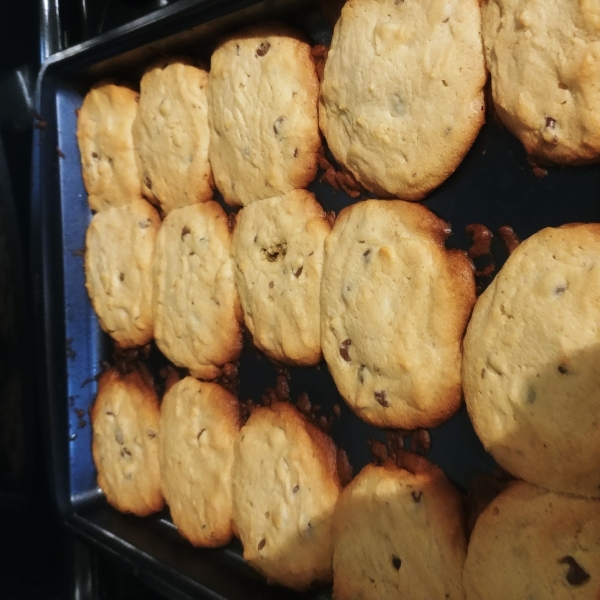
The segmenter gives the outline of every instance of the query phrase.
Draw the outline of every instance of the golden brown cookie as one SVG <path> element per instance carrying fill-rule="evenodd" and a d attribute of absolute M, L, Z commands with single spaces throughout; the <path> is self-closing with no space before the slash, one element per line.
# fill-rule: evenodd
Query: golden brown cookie
<path fill-rule="evenodd" d="M 218 203 L 211 201 L 174 210 L 165 218 L 157 238 L 154 277 L 155 290 L 154 303 L 155 339 L 159 348 L 176 366 L 189 368 L 191 375 L 204 379 L 213 379 L 219 376 L 225 364 L 236 360 L 241 351 L 242 343 L 240 322 L 241 312 L 235 287 L 233 262 L 230 252 L 231 242 L 227 216 Z"/>
<path fill-rule="evenodd" d="M 334 515 L 334 597 L 338 600 L 394 600 L 401 598 L 416 600 L 462 600 L 464 596 L 462 581 L 462 572 L 467 550 L 462 500 L 460 493 L 448 480 L 441 470 L 423 459 L 419 463 L 423 468 L 414 474 L 389 463 L 382 466 L 367 465 L 341 493 Z"/>
<path fill-rule="evenodd" d="M 160 219 L 155 209 L 143 199 L 136 199 L 124 206 L 109 208 L 93 217 L 86 234 L 85 267 L 86 287 L 101 326 L 122 348 L 145 345 L 153 338 L 152 298 L 153 294 L 152 274 L 156 236 L 160 225 Z"/>
<path fill-rule="evenodd" d="M 186 377 L 171 387 L 163 398 L 158 448 L 162 482 L 162 490 L 170 511 L 173 522 L 183 536 L 196 546 L 216 547 L 228 543 L 232 537 L 231 473 L 233 461 L 233 445 L 240 428 L 239 402 L 233 395 L 217 384 L 199 381 L 191 377 Z"/>
<path fill-rule="evenodd" d="M 141 81 L 139 107 L 132 130 L 143 194 L 166 213 L 174 209 L 212 199 L 212 178 L 208 155 L 210 133 L 208 125 L 208 103 L 207 98 L 208 72 L 195 66 L 188 59 L 162 59 L 147 69 Z"/>
<path fill-rule="evenodd" d="M 163 502 L 159 469 L 157 437 L 160 414 L 159 403 L 150 377 L 145 370 L 135 370 L 122 376 L 117 369 L 113 368 L 103 373 L 99 380 L 97 397 L 91 413 L 93 432 L 92 452 L 98 475 L 98 484 L 111 505 L 120 511 L 144 516 L 163 509 Z"/>
<path fill-rule="evenodd" d="M 321 293 L 321 330 L 323 354 L 339 391 L 356 414 L 373 425 L 407 429 L 437 425 L 452 416 L 461 405 L 461 385 L 462 338 L 475 298 L 475 287 L 472 265 L 463 252 L 445 249 L 444 242 L 449 233 L 449 226 L 421 205 L 399 201 L 367 200 L 346 208 L 340 213 L 326 242 Z"/>
<path fill-rule="evenodd" d="M 325 240 L 331 228 L 320 205 L 312 194 L 305 190 L 295 190 L 282 196 L 255 202 L 242 209 L 237 216 L 232 246 L 236 269 L 236 281 L 246 325 L 257 347 L 276 361 L 297 365 L 313 365 L 321 360 L 319 299 Z"/>
<path fill-rule="evenodd" d="M 534 157 L 564 164 L 583 164 L 597 161 L 600 157 L 600 89 L 597 84 L 600 77 L 600 8 L 595 0 L 573 2 L 562 0 L 487 0 L 483 5 L 483 33 L 487 64 L 492 77 L 492 91 L 496 111 L 509 130 L 520 139 L 528 153 Z"/>
<path fill-rule="evenodd" d="M 106 82 L 95 86 L 88 92 L 78 113 L 77 128 L 77 136 L 81 158 L 83 179 L 88 195 L 89 206 L 94 211 L 125 205 L 134 199 L 142 197 L 134 152 L 134 145 L 131 130 L 137 112 L 139 95 L 130 88 Z"/>
<path fill-rule="evenodd" d="M 454 172 L 473 143 L 484 121 L 484 87 L 486 74 L 481 35 L 481 14 L 478 0 L 348 0 L 335 27 L 322 82 L 319 115 L 321 129 L 336 160 L 350 171 L 363 186 L 382 197 L 398 197 L 405 200 L 420 200 Z"/>
<path fill-rule="evenodd" d="M 241 431 L 234 448 L 233 485 L 233 509 L 235 526 L 244 547 L 244 558 L 271 583 L 277 583 L 301 591 L 316 585 L 330 582 L 332 575 L 332 526 L 333 512 L 340 488 L 336 465 L 336 449 L 332 440 L 303 417 L 294 406 L 284 403 L 276 403 L 268 407 L 257 408 Z"/>
<path fill-rule="evenodd" d="M 247 28 L 231 36 L 220 44 L 212 55 L 209 89 L 209 120 L 211 131 L 209 156 L 216 185 L 227 203 L 233 205 L 245 205 L 255 200 L 277 196 L 291 190 L 306 187 L 314 178 L 317 171 L 317 155 L 321 146 L 319 134 L 317 108 L 319 85 L 309 45 L 297 31 L 281 24 L 264 24 Z"/>
<path fill-rule="evenodd" d="M 467 600 L 511 600 L 519 598 L 535 598 L 539 600 L 597 600 L 600 587 L 600 501 L 583 499 L 546 491 L 524 482 L 515 482 L 491 503 L 478 519 L 471 537 L 464 572 L 464 582 Z"/>
<path fill-rule="evenodd" d="M 541 230 L 520 244 L 510 256 L 492 283 L 477 301 L 464 341 L 463 383 L 467 407 L 476 432 L 484 445 L 501 466 L 517 477 L 552 490 L 600 497 L 600 352 L 597 333 L 600 326 L 600 224 L 577 224 Z"/>

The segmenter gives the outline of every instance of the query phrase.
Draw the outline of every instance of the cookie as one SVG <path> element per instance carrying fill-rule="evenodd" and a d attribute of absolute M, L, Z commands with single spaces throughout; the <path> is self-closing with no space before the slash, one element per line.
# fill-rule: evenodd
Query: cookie
<path fill-rule="evenodd" d="M 153 327 L 152 306 L 153 286 L 152 280 L 155 243 L 160 223 L 160 219 L 155 209 L 144 200 L 137 199 L 124 206 L 109 208 L 93 217 L 86 234 L 85 263 L 86 288 L 102 328 L 123 348 L 138 346 L 148 343 L 153 338 Z"/>
<path fill-rule="evenodd" d="M 159 403 L 150 377 L 145 370 L 135 370 L 122 376 L 117 369 L 113 368 L 103 373 L 99 380 L 97 397 L 91 412 L 93 435 L 92 453 L 98 476 L 98 485 L 106 496 L 108 502 L 119 511 L 144 516 L 162 510 L 163 504 L 159 467 L 157 438 L 160 414 Z"/>
<path fill-rule="evenodd" d="M 154 272 L 155 291 L 154 302 L 155 340 L 162 353 L 177 366 L 189 368 L 191 375 L 203 379 L 213 379 L 219 376 L 225 364 L 237 359 L 241 351 L 242 341 L 240 324 L 241 312 L 235 287 L 233 262 L 230 252 L 231 243 L 227 216 L 218 203 L 211 201 L 174 210 L 165 218 L 157 238 Z"/>
<path fill-rule="evenodd" d="M 183 536 L 196 546 L 216 547 L 228 543 L 232 537 L 231 471 L 233 460 L 233 445 L 240 428 L 239 403 L 233 395 L 217 384 L 199 381 L 191 377 L 186 377 L 171 387 L 163 398 L 158 446 L 159 463 L 162 476 L 162 491 L 169 508 L 173 522 Z"/>
<path fill-rule="evenodd" d="M 463 600 L 462 572 L 467 550 L 467 544 L 461 495 L 448 480 L 440 469 L 423 459 L 424 469 L 414 474 L 389 463 L 382 466 L 367 465 L 341 493 L 334 515 L 334 597 L 338 600 L 394 600 L 398 598 L 409 598 L 413 600 Z"/>
<path fill-rule="evenodd" d="M 139 95 L 130 88 L 109 83 L 101 83 L 91 89 L 85 97 L 77 117 L 77 138 L 81 157 L 82 173 L 90 208 L 94 211 L 100 211 L 127 204 L 136 198 L 142 198 L 139 178 L 134 153 L 134 145 L 131 130 L 137 112 Z"/>
<path fill-rule="evenodd" d="M 444 242 L 450 231 L 448 225 L 420 205 L 399 201 L 366 200 L 341 211 L 325 244 L 325 257 L 321 290 L 321 334 L 323 354 L 338 389 L 354 412 L 365 421 L 381 427 L 412 429 L 437 425 L 454 414 L 461 402 L 460 376 L 463 333 L 475 299 L 475 287 L 472 265 L 463 252 L 445 249 Z"/>
<path fill-rule="evenodd" d="M 521 243 L 511 255 L 492 283 L 477 301 L 464 342 L 463 384 L 467 408 L 476 432 L 484 445 L 502 467 L 519 478 L 548 489 L 600 497 L 600 354 L 597 331 L 600 325 L 600 224 L 577 224 L 542 230 Z"/>
<path fill-rule="evenodd" d="M 491 74 L 492 92 L 495 108 L 502 122 L 523 144 L 532 157 L 563 164 L 583 164 L 597 161 L 600 157 L 600 90 L 597 84 L 600 74 L 600 12 L 595 1 L 569 2 L 562 0 L 529 0 L 524 3 L 517 0 L 489 0 L 483 4 L 483 37 L 488 68 Z"/>
<path fill-rule="evenodd" d="M 232 244 L 236 270 L 236 282 L 246 324 L 256 346 L 276 361 L 296 365 L 313 365 L 321 360 L 319 297 L 325 240 L 331 228 L 321 207 L 309 191 L 295 190 L 284 195 L 250 204 L 238 213 Z"/>
<path fill-rule="evenodd" d="M 398 197 L 405 200 L 420 200 L 454 172 L 473 143 L 484 121 L 484 88 L 486 75 L 481 37 L 481 18 L 478 0 L 436 0 L 432 2 L 421 0 L 348 0 L 335 27 L 322 82 L 319 113 L 321 129 L 336 160 L 350 171 L 363 186 L 382 197 Z"/>
<path fill-rule="evenodd" d="M 464 572 L 464 583 L 467 600 L 500 600 L 534 598 L 538 600 L 597 600 L 600 587 L 600 501 L 572 497 L 543 490 L 523 482 L 516 482 L 493 501 L 478 519 L 471 537 Z"/>
<path fill-rule="evenodd" d="M 329 437 L 310 423 L 290 404 L 276 403 L 268 407 L 260 407 L 251 416 L 238 437 L 234 446 L 233 485 L 233 510 L 235 527 L 244 547 L 244 558 L 271 583 L 276 583 L 301 591 L 306 590 L 315 585 L 330 582 L 332 575 L 332 526 L 333 512 L 340 488 L 336 465 L 336 448 Z"/>
<path fill-rule="evenodd" d="M 212 55 L 209 88 L 209 120 L 211 132 L 209 156 L 216 185 L 227 203 L 233 205 L 245 205 L 255 200 L 277 196 L 291 190 L 306 187 L 314 178 L 317 171 L 317 156 L 320 149 L 317 108 L 319 85 L 309 46 L 298 32 L 286 26 L 277 24 L 264 24 L 245 29 L 223 41 Z"/>
<path fill-rule="evenodd" d="M 208 155 L 209 140 L 207 88 L 209 73 L 184 59 L 163 59 L 149 68 L 141 78 L 139 107 L 132 130 L 142 191 L 146 198 L 160 206 L 163 212 L 167 213 L 174 209 L 212 199 L 212 178 Z"/>

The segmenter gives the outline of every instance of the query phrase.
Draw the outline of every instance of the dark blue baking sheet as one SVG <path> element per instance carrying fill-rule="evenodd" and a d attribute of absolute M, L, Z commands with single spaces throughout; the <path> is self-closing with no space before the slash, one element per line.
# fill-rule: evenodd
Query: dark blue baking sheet
<path fill-rule="evenodd" d="M 82 253 L 86 228 L 91 217 L 86 201 L 75 134 L 77 109 L 92 82 L 110 75 L 136 84 L 146 64 L 163 53 L 185 52 L 208 61 L 217 36 L 255 21 L 279 19 L 302 28 L 316 43 L 328 43 L 332 30 L 315 3 L 296 0 L 242 1 L 180 1 L 169 8 L 52 57 L 43 68 L 38 80 L 36 104 L 40 126 L 34 140 L 32 207 L 33 283 L 36 307 L 37 361 L 45 420 L 45 445 L 56 503 L 66 524 L 89 542 L 116 556 L 140 576 L 171 598 L 296 598 L 292 592 L 268 586 L 242 562 L 238 541 L 221 550 L 194 549 L 177 534 L 166 513 L 145 519 L 120 514 L 108 506 L 98 488 L 91 453 L 91 431 L 88 411 L 94 399 L 100 360 L 111 355 L 112 344 L 100 330 L 85 290 Z M 500 226 L 511 225 L 521 239 L 546 226 L 600 220 L 598 167 L 551 169 L 543 179 L 534 174 L 519 143 L 490 117 L 458 171 L 425 201 L 426 206 L 453 226 L 447 246 L 465 249 L 472 243 L 464 228 L 471 223 L 482 223 L 495 233 Z M 338 393 L 324 363 L 318 368 L 290 368 L 291 398 L 307 391 L 312 403 L 321 405 L 323 414 L 331 416 L 334 403 L 341 406 L 341 417 L 334 420 L 332 434 L 338 445 L 347 451 L 355 473 L 372 458 L 367 439 L 374 437 L 383 438 L 383 433 L 363 423 L 348 410 Z M 495 463 L 478 442 L 463 406 L 456 416 L 431 432 L 432 446 L 428 456 L 463 490 L 476 474 L 493 470 Z M 239 369 L 241 382 L 240 398 L 258 401 L 268 385 L 274 387 L 278 369 L 246 343 Z M 318 179 L 310 187 L 326 210 L 338 211 L 355 200 Z M 497 235 L 491 250 L 497 270 L 508 254 Z M 480 277 L 477 281 L 482 289 L 491 278 Z M 325 591 L 311 597 L 330 597 Z"/>

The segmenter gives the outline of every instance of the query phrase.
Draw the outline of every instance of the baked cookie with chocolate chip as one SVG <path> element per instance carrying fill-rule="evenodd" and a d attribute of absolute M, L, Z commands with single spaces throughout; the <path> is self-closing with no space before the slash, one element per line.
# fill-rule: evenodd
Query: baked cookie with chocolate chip
<path fill-rule="evenodd" d="M 160 414 L 158 399 L 149 374 L 143 369 L 136 369 L 124 375 L 114 368 L 103 373 L 99 380 L 97 397 L 91 413 L 93 433 L 92 453 L 98 476 L 98 484 L 111 505 L 122 512 L 145 516 L 161 510 L 164 504 L 161 492 L 157 438 Z"/>
<path fill-rule="evenodd" d="M 77 138 L 80 152 L 83 178 L 88 197 L 89 206 L 94 211 L 101 211 L 111 207 L 121 206 L 130 202 L 136 198 L 142 198 L 140 183 L 135 157 L 132 133 L 132 125 L 137 113 L 139 94 L 127 87 L 108 82 L 103 82 L 93 87 L 85 97 L 77 117 Z"/>
<path fill-rule="evenodd" d="M 535 598 L 541 600 L 597 600 L 600 587 L 600 501 L 580 498 L 550 492 L 523 482 L 515 482 L 494 500 L 480 516 L 471 535 L 464 571 L 464 583 L 467 600 L 510 600 L 518 598 Z"/>
<path fill-rule="evenodd" d="M 275 403 L 270 406 L 256 409 L 242 428 L 234 446 L 233 485 L 233 510 L 235 527 L 244 547 L 244 558 L 271 583 L 277 583 L 299 591 L 306 591 L 312 586 L 328 583 L 332 577 L 332 523 L 334 507 L 340 491 L 340 485 L 336 465 L 336 448 L 331 438 L 306 420 L 292 404 Z"/>
<path fill-rule="evenodd" d="M 320 127 L 336 160 L 351 172 L 360 184 L 381 197 L 396 197 L 406 200 L 419 200 L 443 182 L 454 172 L 473 143 L 484 122 L 484 91 L 486 73 L 481 34 L 480 4 L 478 0 L 347 0 L 335 27 L 324 71 L 319 108 Z"/>
<path fill-rule="evenodd" d="M 464 343 L 463 384 L 467 408 L 475 429 L 484 446 L 502 467 L 518 478 L 551 490 L 600 497 L 600 350 L 597 333 L 600 325 L 600 224 L 574 224 L 541 230 L 517 246 L 491 284 L 478 300 L 468 327 Z"/>
<path fill-rule="evenodd" d="M 285 192 L 307 186 L 316 176 L 318 152 L 321 146 L 319 134 L 317 109 L 319 84 L 309 45 L 298 31 L 280 24 L 261 24 L 238 32 L 221 43 L 212 54 L 209 87 L 209 120 L 211 133 L 209 156 L 216 185 L 227 203 L 233 205 L 245 205 L 255 200 L 277 196 Z"/>
<path fill-rule="evenodd" d="M 255 202 L 245 207 L 238 213 L 233 238 L 233 253 L 236 266 L 236 281 L 246 324 L 256 346 L 276 361 L 296 365 L 313 365 L 321 360 L 319 297 L 325 240 L 331 228 L 322 208 L 310 191 L 296 190 L 282 196 Z"/>
<path fill-rule="evenodd" d="M 139 107 L 132 130 L 143 195 L 159 206 L 165 214 L 176 208 L 212 199 L 212 178 L 208 155 L 209 140 L 207 88 L 209 75 L 207 71 L 196 66 L 188 59 L 163 59 L 148 68 L 141 79 Z"/>
<path fill-rule="evenodd" d="M 535 159 L 563 164 L 584 164 L 600 160 L 600 89 L 597 84 L 600 77 L 600 9 L 595 1 L 570 2 L 565 0 L 489 0 L 483 3 L 483 37 L 488 68 L 491 74 L 492 91 L 495 108 L 500 119 L 523 144 L 527 152 Z"/>
<path fill-rule="evenodd" d="M 472 264 L 463 252 L 445 249 L 444 243 L 450 231 L 448 225 L 421 205 L 399 201 L 367 200 L 346 208 L 340 213 L 326 242 L 321 292 L 321 334 L 323 354 L 338 389 L 354 412 L 364 420 L 376 426 L 407 429 L 435 426 L 452 416 L 461 404 L 461 384 L 462 338 L 475 298 L 475 286 Z"/>
<path fill-rule="evenodd" d="M 144 199 L 136 199 L 123 206 L 109 208 L 93 217 L 86 234 L 85 261 L 86 288 L 102 328 L 123 348 L 141 346 L 151 341 L 153 334 L 152 299 L 153 293 L 152 273 L 156 238 L 161 222 L 156 210 Z"/>
<path fill-rule="evenodd" d="M 188 368 L 191 375 L 203 379 L 213 379 L 219 376 L 225 364 L 237 360 L 242 348 L 240 305 L 235 287 L 233 262 L 230 251 L 231 241 L 227 215 L 218 203 L 209 201 L 173 210 L 165 218 L 157 238 L 154 271 L 154 304 L 155 340 L 162 353 L 177 366 Z"/>
<path fill-rule="evenodd" d="M 334 597 L 338 600 L 394 600 L 398 598 L 409 598 L 413 600 L 463 600 L 462 570 L 467 552 L 467 544 L 461 495 L 439 468 L 423 459 L 418 464 L 423 468 L 413 473 L 387 462 L 382 466 L 367 465 L 341 493 L 334 515 Z"/>
<path fill-rule="evenodd" d="M 228 543 L 232 537 L 232 518 L 231 473 L 233 461 L 233 446 L 240 428 L 240 417 L 239 404 L 235 397 L 218 384 L 199 381 L 191 377 L 186 377 L 168 390 L 162 401 L 158 451 L 163 494 L 168 505 L 173 522 L 181 534 L 195 546 L 216 547 Z"/>

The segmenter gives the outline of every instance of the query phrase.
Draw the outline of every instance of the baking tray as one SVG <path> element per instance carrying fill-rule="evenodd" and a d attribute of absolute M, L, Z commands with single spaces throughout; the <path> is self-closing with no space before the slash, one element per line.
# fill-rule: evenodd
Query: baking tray
<path fill-rule="evenodd" d="M 75 134 L 77 109 L 91 83 L 108 76 L 138 82 L 144 67 L 159 55 L 184 52 L 208 61 L 218 36 L 260 20 L 281 20 L 303 29 L 316 43 L 329 43 L 332 28 L 315 3 L 297 0 L 239 1 L 180 1 L 169 8 L 51 57 L 43 67 L 37 83 L 36 102 L 38 125 L 34 140 L 32 205 L 33 283 L 38 341 L 37 363 L 44 408 L 46 455 L 56 503 L 65 524 L 90 543 L 114 555 L 140 577 L 171 598 L 288 598 L 301 597 L 283 588 L 270 587 L 242 561 L 239 541 L 221 550 L 194 549 L 177 534 L 166 512 L 144 519 L 120 514 L 108 506 L 97 486 L 91 451 L 91 433 L 88 411 L 94 399 L 100 360 L 111 355 L 112 343 L 100 330 L 85 290 L 82 253 L 86 228 L 91 217 L 83 185 Z M 600 220 L 600 182 L 598 166 L 552 169 L 543 178 L 535 175 L 520 144 L 488 114 L 487 122 L 459 169 L 424 202 L 432 211 L 450 223 L 453 231 L 446 245 L 467 250 L 472 242 L 465 229 L 469 224 L 481 223 L 496 233 L 501 226 L 510 225 L 522 240 L 545 226 Z M 330 416 L 336 403 L 341 407 L 340 417 L 333 420 L 332 437 L 347 452 L 355 473 L 372 459 L 368 439 L 383 438 L 384 433 L 358 420 L 344 404 L 323 362 L 319 368 L 289 368 L 292 399 L 305 391 L 314 404 L 322 405 L 322 414 Z M 464 406 L 455 417 L 431 431 L 432 445 L 428 455 L 464 491 L 477 474 L 494 470 L 495 463 L 483 449 L 472 428 Z M 278 371 L 274 365 L 246 342 L 240 364 L 240 398 L 258 401 L 267 387 L 274 387 Z M 321 172 L 310 188 L 326 210 L 336 211 L 356 201 L 320 180 Z M 496 235 L 490 256 L 475 260 L 479 269 L 494 263 L 497 271 L 509 253 Z M 477 280 L 480 291 L 492 278 L 481 275 Z M 331 592 L 321 591 L 305 597 L 328 598 Z"/>

